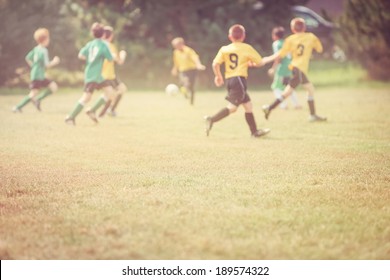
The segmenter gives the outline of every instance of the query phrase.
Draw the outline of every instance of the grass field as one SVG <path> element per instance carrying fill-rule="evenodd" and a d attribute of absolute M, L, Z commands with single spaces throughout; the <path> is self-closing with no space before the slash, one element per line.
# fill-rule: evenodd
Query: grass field
<path fill-rule="evenodd" d="M 259 108 L 273 99 L 270 92 L 250 92 L 255 106 L 258 126 L 271 128 L 271 133 L 264 139 L 251 139 L 242 110 L 214 126 L 209 139 L 204 136 L 203 115 L 214 113 L 225 105 L 223 92 L 202 92 L 197 96 L 196 107 L 191 107 L 180 97 L 169 97 L 161 92 L 128 92 L 120 106 L 118 118 L 104 118 L 99 125 L 94 125 L 83 112 L 78 118 L 76 127 L 67 126 L 62 121 L 80 95 L 79 91 L 63 90 L 44 101 L 42 114 L 28 104 L 23 114 L 12 114 L 10 108 L 21 99 L 23 91 L 0 92 L 0 259 L 390 259 L 390 87 L 376 88 L 363 87 L 359 88 L 319 88 L 316 96 L 318 113 L 329 118 L 327 123 L 309 123 L 304 93 L 298 94 L 305 110 L 275 110 L 266 123 Z"/>

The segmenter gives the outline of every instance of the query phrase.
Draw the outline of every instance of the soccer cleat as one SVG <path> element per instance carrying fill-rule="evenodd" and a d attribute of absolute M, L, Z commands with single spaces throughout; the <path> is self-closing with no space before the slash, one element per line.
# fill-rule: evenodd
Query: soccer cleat
<path fill-rule="evenodd" d="M 271 111 L 270 108 L 270 106 L 268 105 L 264 105 L 262 108 L 264 113 L 265 119 L 268 120 L 269 115 Z"/>
<path fill-rule="evenodd" d="M 22 113 L 22 110 L 20 108 L 16 107 L 15 106 L 12 110 L 13 113 Z"/>
<path fill-rule="evenodd" d="M 206 116 L 204 117 L 205 121 L 206 129 L 205 128 L 206 134 L 206 136 L 209 136 L 210 132 L 212 128 L 213 124 L 212 120 L 210 116 Z"/>
<path fill-rule="evenodd" d="M 327 118 L 325 117 L 321 117 L 317 115 L 311 115 L 309 119 L 310 122 L 322 122 L 327 121 Z"/>
<path fill-rule="evenodd" d="M 87 113 L 86 114 L 90 117 L 93 122 L 98 123 L 98 120 L 97 120 L 95 112 L 89 110 L 85 112 Z"/>
<path fill-rule="evenodd" d="M 41 104 L 40 100 L 32 100 L 33 105 L 37 108 L 38 111 L 41 111 Z"/>
<path fill-rule="evenodd" d="M 264 136 L 270 132 L 270 129 L 266 128 L 264 129 L 258 129 L 254 134 L 253 132 L 252 137 L 257 138 Z"/>
<path fill-rule="evenodd" d="M 65 118 L 65 122 L 66 124 L 75 126 L 75 119 L 74 118 L 70 118 L 69 116 Z"/>
<path fill-rule="evenodd" d="M 114 111 L 110 111 L 108 114 L 112 117 L 116 117 L 117 115 L 118 114 Z"/>

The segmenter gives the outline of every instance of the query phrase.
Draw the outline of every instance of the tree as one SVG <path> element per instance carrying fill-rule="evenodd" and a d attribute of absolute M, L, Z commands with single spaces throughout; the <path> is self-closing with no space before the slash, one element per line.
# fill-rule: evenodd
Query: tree
<path fill-rule="evenodd" d="M 372 79 L 383 80 L 390 80 L 390 2 L 387 0 L 372 0 L 368 1 L 362 0 L 346 0 L 345 12 L 340 21 L 341 29 L 345 45 L 344 47 L 347 51 L 348 56 L 356 60 L 365 68 Z"/>

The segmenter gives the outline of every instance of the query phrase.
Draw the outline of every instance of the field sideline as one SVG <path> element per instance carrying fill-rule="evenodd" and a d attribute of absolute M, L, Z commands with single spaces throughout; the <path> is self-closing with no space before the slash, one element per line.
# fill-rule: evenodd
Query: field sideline
<path fill-rule="evenodd" d="M 62 90 L 42 103 L 43 113 L 38 113 L 32 105 L 25 106 L 23 114 L 12 114 L 11 109 L 23 96 L 16 94 L 0 94 L 0 259 L 390 259 L 390 96 L 388 88 L 362 88 L 327 88 L 318 90 L 316 96 L 318 113 L 329 118 L 328 123 L 309 123 L 304 92 L 298 94 L 304 110 L 274 111 L 266 123 L 260 110 L 261 105 L 274 99 L 270 92 L 249 91 L 255 107 L 258 126 L 271 128 L 271 133 L 264 139 L 250 139 L 242 108 L 227 119 L 215 125 L 208 139 L 204 133 L 203 115 L 214 113 L 225 105 L 224 92 L 200 92 L 193 108 L 181 96 L 169 97 L 161 92 L 128 92 L 119 107 L 117 119 L 107 117 L 95 126 L 83 112 L 78 118 L 76 127 L 66 126 L 63 120 L 81 94 L 78 90 Z"/>

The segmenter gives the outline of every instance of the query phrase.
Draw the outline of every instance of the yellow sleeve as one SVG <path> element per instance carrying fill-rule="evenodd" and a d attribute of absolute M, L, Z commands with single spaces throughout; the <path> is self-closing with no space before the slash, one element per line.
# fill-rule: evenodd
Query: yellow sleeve
<path fill-rule="evenodd" d="M 313 34 L 314 38 L 313 48 L 319 53 L 322 53 L 323 51 L 323 47 L 321 42 L 318 37 Z"/>
<path fill-rule="evenodd" d="M 223 52 L 223 46 L 218 52 L 216 56 L 213 61 L 213 63 L 223 64 L 224 63 Z"/>
<path fill-rule="evenodd" d="M 289 54 L 290 52 L 291 54 L 291 41 L 287 38 L 284 42 L 282 47 L 279 53 L 279 57 L 282 58 L 283 58 Z"/>
<path fill-rule="evenodd" d="M 178 69 L 179 68 L 177 59 L 176 50 L 173 52 L 173 63 L 174 67 Z"/>
<path fill-rule="evenodd" d="M 197 61 L 197 60 L 199 57 L 197 53 L 191 48 L 189 48 L 189 52 L 188 50 L 190 56 L 193 61 L 193 62 Z"/>
<path fill-rule="evenodd" d="M 252 47 L 250 47 L 249 55 L 248 57 L 251 62 L 258 64 L 261 62 L 262 58 L 260 54 Z"/>

